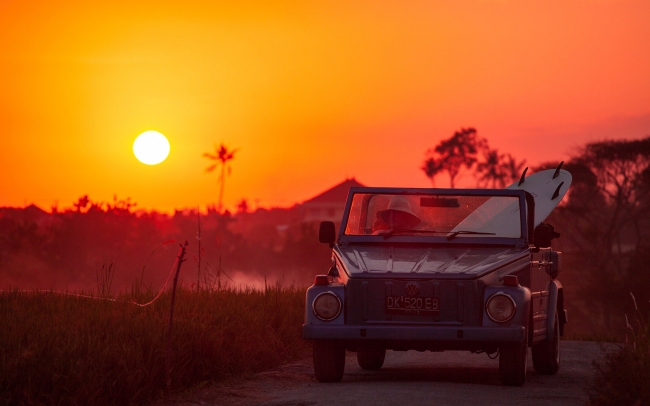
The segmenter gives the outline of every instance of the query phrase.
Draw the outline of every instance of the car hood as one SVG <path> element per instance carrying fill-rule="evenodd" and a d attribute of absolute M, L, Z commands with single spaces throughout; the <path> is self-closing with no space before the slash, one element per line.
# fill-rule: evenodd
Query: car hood
<path fill-rule="evenodd" d="M 343 248 L 338 245 L 335 250 L 335 254 L 350 276 L 382 275 L 417 275 L 465 277 L 474 278 L 504 267 L 516 269 L 529 263 L 529 250 L 504 247 L 422 247 L 392 245 L 388 246 L 364 245 L 349 245 Z"/>

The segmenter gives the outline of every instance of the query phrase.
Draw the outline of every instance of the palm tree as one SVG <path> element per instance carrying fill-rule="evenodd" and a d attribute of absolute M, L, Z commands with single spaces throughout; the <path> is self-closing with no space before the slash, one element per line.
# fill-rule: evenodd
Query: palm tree
<path fill-rule="evenodd" d="M 486 150 L 484 153 L 484 161 L 477 163 L 476 172 L 480 177 L 478 179 L 478 186 L 483 187 L 487 187 L 491 184 L 491 188 L 504 188 L 508 176 L 502 163 L 504 156 L 499 154 L 496 149 L 493 150 Z"/>
<path fill-rule="evenodd" d="M 206 172 L 211 172 L 217 168 L 217 166 L 221 166 L 221 172 L 219 180 L 220 187 L 218 205 L 216 210 L 221 213 L 225 185 L 226 167 L 228 170 L 228 174 L 230 174 L 231 170 L 227 163 L 228 161 L 232 160 L 237 149 L 229 150 L 223 143 L 218 148 L 215 144 L 215 154 L 204 153 L 203 156 L 213 161 L 217 161 L 206 169 Z"/>
<path fill-rule="evenodd" d="M 518 161 L 509 153 L 505 155 L 499 154 L 497 150 L 488 149 L 484 151 L 484 160 L 478 163 L 476 169 L 476 173 L 479 177 L 477 182 L 479 187 L 487 187 L 491 185 L 492 188 L 505 188 L 509 183 L 518 179 L 525 164 L 525 160 Z"/>
<path fill-rule="evenodd" d="M 526 164 L 526 160 L 518 161 L 509 153 L 506 155 L 507 161 L 504 162 L 505 169 L 510 181 L 513 182 L 519 179 L 522 173 L 522 170 Z"/>

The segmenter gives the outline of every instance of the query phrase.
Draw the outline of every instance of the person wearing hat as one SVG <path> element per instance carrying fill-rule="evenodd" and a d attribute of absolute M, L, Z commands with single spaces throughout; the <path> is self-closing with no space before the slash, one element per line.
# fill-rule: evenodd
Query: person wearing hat
<path fill-rule="evenodd" d="M 411 210 L 410 203 L 406 197 L 397 195 L 392 197 L 388 205 L 387 209 L 378 211 L 377 214 L 377 219 L 373 227 L 373 234 L 379 234 L 383 231 L 388 230 L 410 230 L 416 227 L 421 223 L 421 219 Z"/>

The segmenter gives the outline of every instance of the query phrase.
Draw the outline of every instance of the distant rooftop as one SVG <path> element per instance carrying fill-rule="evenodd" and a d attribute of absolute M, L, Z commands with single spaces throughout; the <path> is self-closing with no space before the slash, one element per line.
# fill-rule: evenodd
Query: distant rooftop
<path fill-rule="evenodd" d="M 350 178 L 333 187 L 318 195 L 304 202 L 303 204 L 313 204 L 334 203 L 338 203 L 345 202 L 347 198 L 349 191 L 351 187 L 365 187 L 354 178 Z"/>
<path fill-rule="evenodd" d="M 45 221 L 49 218 L 51 218 L 51 214 L 45 211 L 39 207 L 33 204 L 23 208 L 7 207 L 0 207 L 0 217 L 9 216 L 17 220 L 24 222 L 34 222 L 39 223 Z"/>

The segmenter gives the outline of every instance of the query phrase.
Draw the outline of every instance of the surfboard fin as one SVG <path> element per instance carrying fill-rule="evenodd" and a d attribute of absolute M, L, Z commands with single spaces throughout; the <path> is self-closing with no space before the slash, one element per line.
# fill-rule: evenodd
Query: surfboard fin
<path fill-rule="evenodd" d="M 556 189 L 551 199 L 552 200 L 553 200 L 559 196 L 559 193 L 560 189 L 564 183 L 565 182 L 561 182 Z M 559 168 L 558 166 L 558 170 L 559 172 Z M 560 165 L 561 167 L 561 164 Z"/>
<path fill-rule="evenodd" d="M 559 176 L 560 170 L 564 162 L 565 161 L 561 161 L 556 170 L 553 176 L 553 180 L 554 179 Z"/>
<path fill-rule="evenodd" d="M 525 179 L 525 176 L 528 169 L 528 167 L 526 167 L 523 172 L 519 181 L 518 186 L 519 186 L 524 183 Z"/>

